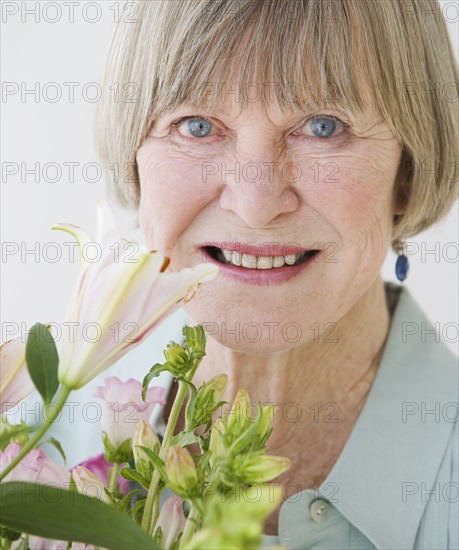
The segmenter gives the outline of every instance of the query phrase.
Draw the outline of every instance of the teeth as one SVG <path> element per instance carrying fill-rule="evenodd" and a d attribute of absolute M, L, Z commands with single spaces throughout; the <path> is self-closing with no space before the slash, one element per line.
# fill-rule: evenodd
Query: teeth
<path fill-rule="evenodd" d="M 239 252 L 234 251 L 232 261 L 233 264 L 237 266 L 241 266 L 242 262 L 242 254 Z"/>
<path fill-rule="evenodd" d="M 259 257 L 257 260 L 257 269 L 268 269 L 272 268 L 273 264 L 273 258 L 271 257 Z"/>
<path fill-rule="evenodd" d="M 284 265 L 284 256 L 275 256 L 274 259 L 273 266 L 274 268 L 281 267 Z"/>
<path fill-rule="evenodd" d="M 233 258 L 234 252 L 232 251 L 227 250 L 223 250 L 223 254 L 225 258 L 226 261 L 230 263 L 233 263 Z"/>
<path fill-rule="evenodd" d="M 255 269 L 257 264 L 256 260 L 257 260 L 256 256 L 247 254 L 243 254 L 242 257 L 242 267 Z"/>
<path fill-rule="evenodd" d="M 269 269 L 281 267 L 285 264 L 289 265 L 293 265 L 299 257 L 303 255 L 303 252 L 291 255 L 271 257 L 273 256 L 256 256 L 248 254 L 242 254 L 239 252 L 222 249 L 222 251 L 226 261 L 227 262 L 233 265 L 240 266 L 251 269 Z"/>

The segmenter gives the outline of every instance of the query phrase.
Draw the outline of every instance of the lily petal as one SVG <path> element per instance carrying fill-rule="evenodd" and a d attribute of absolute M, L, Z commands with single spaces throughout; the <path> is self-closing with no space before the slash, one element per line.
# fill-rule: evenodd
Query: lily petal
<path fill-rule="evenodd" d="M 190 288 L 195 290 L 199 284 L 211 280 L 219 271 L 219 267 L 212 264 L 203 264 L 177 272 L 162 272 L 167 259 L 159 253 L 151 252 L 145 247 L 135 242 L 135 251 L 123 248 L 126 242 L 117 232 L 114 218 L 109 208 L 103 201 L 98 201 L 98 242 L 102 255 L 99 261 L 91 263 L 83 259 L 83 267 L 79 275 L 77 284 L 66 315 L 66 323 L 76 323 L 78 327 L 78 336 L 69 335 L 67 330 L 63 332 L 59 368 L 59 380 L 69 388 L 78 389 L 114 363 L 133 347 L 141 343 L 148 334 L 168 316 L 181 306 L 181 302 L 190 299 Z M 54 228 L 67 231 L 77 238 L 81 250 L 86 243 L 93 242 L 87 233 L 75 226 L 60 224 Z M 97 332 L 97 336 L 91 340 L 81 333 L 91 325 Z M 118 253 L 114 255 L 113 244 L 118 245 Z"/>
<path fill-rule="evenodd" d="M 29 375 L 25 359 L 25 353 L 26 343 L 21 340 L 21 336 L 3 343 L 0 348 L 0 360 L 1 364 L 0 373 L 1 414 L 9 410 L 27 396 L 34 390 L 34 385 Z"/>

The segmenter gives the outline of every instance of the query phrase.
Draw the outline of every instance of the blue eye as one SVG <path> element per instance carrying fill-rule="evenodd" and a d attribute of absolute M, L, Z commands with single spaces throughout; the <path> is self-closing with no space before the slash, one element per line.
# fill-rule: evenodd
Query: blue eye
<path fill-rule="evenodd" d="M 212 125 L 207 119 L 201 118 L 194 118 L 186 120 L 187 130 L 192 137 L 206 137 L 210 133 Z"/>
<path fill-rule="evenodd" d="M 336 123 L 335 119 L 328 117 L 313 117 L 310 122 L 310 127 L 312 132 L 314 136 L 321 138 L 328 138 L 333 136 L 336 130 Z"/>

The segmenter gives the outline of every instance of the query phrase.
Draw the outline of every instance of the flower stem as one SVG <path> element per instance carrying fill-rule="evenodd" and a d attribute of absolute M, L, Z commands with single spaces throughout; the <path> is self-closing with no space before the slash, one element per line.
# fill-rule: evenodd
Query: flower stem
<path fill-rule="evenodd" d="M 120 465 L 119 463 L 113 463 L 113 465 L 110 471 L 108 486 L 108 490 L 111 492 L 115 491 L 117 482 L 117 480 L 120 468 L 119 469 Z"/>
<path fill-rule="evenodd" d="M 185 548 L 185 544 L 187 544 L 191 538 L 198 527 L 197 523 L 200 518 L 200 514 L 196 506 L 192 504 L 182 536 L 180 543 L 180 548 Z"/>
<path fill-rule="evenodd" d="M 185 382 L 180 381 L 178 390 L 170 414 L 161 447 L 160 454 L 160 458 L 164 461 L 167 455 L 170 440 L 173 436 L 178 419 L 187 391 L 187 386 Z M 159 513 L 159 505 L 154 506 L 157 497 L 156 493 L 160 478 L 158 471 L 154 470 L 147 496 L 142 521 L 142 528 L 151 534 L 155 525 L 157 517 Z"/>
<path fill-rule="evenodd" d="M 0 474 L 0 481 L 4 479 L 8 473 L 12 471 L 17 464 L 34 448 L 59 415 L 69 395 L 72 390 L 66 386 L 61 386 L 56 402 L 52 402 L 54 409 L 48 410 L 50 405 L 45 405 L 44 412 L 44 422 L 40 428 L 36 432 L 34 436 L 24 445 L 19 453 L 16 457 Z"/>

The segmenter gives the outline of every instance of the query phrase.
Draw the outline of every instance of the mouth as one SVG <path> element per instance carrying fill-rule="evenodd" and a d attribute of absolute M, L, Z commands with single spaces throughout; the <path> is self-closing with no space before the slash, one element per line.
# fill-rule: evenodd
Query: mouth
<path fill-rule="evenodd" d="M 212 259 L 221 264 L 228 265 L 249 270 L 283 270 L 305 263 L 319 253 L 317 249 L 293 251 L 295 250 L 288 250 L 289 253 L 285 255 L 275 255 L 271 253 L 265 255 L 257 254 L 249 254 L 243 253 L 239 246 L 239 250 L 233 250 L 226 248 L 222 248 L 215 246 L 204 246 L 202 249 L 207 257 Z"/>

